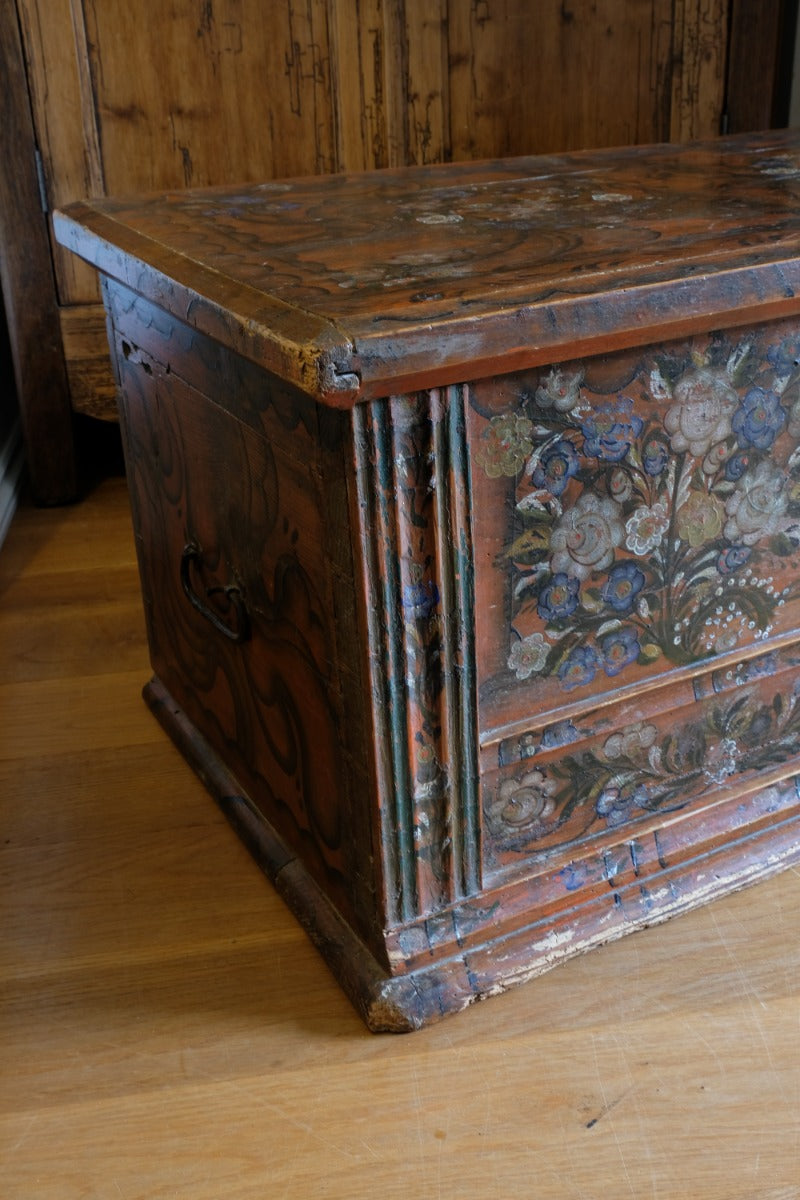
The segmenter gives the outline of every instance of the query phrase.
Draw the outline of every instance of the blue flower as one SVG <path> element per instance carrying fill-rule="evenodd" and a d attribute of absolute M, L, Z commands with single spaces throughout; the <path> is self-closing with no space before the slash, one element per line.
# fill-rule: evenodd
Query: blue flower
<path fill-rule="evenodd" d="M 786 375 L 791 373 L 796 367 L 800 366 L 800 338 L 790 338 L 783 339 L 779 346 L 771 346 L 767 352 L 767 359 L 779 374 Z"/>
<path fill-rule="evenodd" d="M 570 440 L 560 439 L 544 449 L 532 476 L 532 481 L 537 488 L 545 488 L 554 496 L 562 495 L 571 477 L 577 474 L 580 464 L 578 455 Z"/>
<path fill-rule="evenodd" d="M 732 428 L 744 445 L 751 445 L 764 451 L 769 448 L 786 423 L 786 413 L 780 404 L 780 399 L 776 393 L 759 387 L 753 387 L 746 393 L 732 419 Z"/>
<path fill-rule="evenodd" d="M 570 863 L 558 872 L 559 876 L 562 880 L 567 891 L 574 891 L 579 889 L 587 883 L 588 879 L 588 871 L 585 863 L 580 862 L 578 863 Z"/>
<path fill-rule="evenodd" d="M 597 655 L 593 648 L 586 646 L 578 646 L 573 650 L 565 661 L 559 666 L 558 675 L 565 690 L 571 690 L 577 687 L 590 684 L 594 679 L 599 663 Z"/>
<path fill-rule="evenodd" d="M 579 740 L 582 736 L 572 720 L 568 719 L 546 726 L 542 732 L 540 749 L 544 750 L 558 748 Z"/>
<path fill-rule="evenodd" d="M 627 613 L 632 609 L 637 596 L 645 584 L 645 575 L 633 561 L 627 561 L 614 566 L 609 573 L 608 578 L 601 590 L 602 599 L 616 611 L 622 613 Z"/>
<path fill-rule="evenodd" d="M 750 462 L 750 456 L 742 451 L 738 451 L 731 456 L 726 463 L 725 470 L 726 478 L 730 481 L 736 481 L 742 477 Z"/>
<path fill-rule="evenodd" d="M 730 574 L 746 563 L 752 552 L 750 548 L 743 545 L 733 545 L 726 548 L 719 556 L 717 562 L 717 568 L 720 573 L 725 574 Z"/>
<path fill-rule="evenodd" d="M 654 477 L 660 475 L 666 467 L 669 457 L 668 447 L 661 441 L 656 438 L 650 438 L 643 447 L 643 463 L 646 473 Z"/>
<path fill-rule="evenodd" d="M 646 786 L 629 784 L 621 787 L 613 786 L 605 788 L 598 798 L 596 805 L 596 811 L 599 816 L 604 817 L 609 826 L 616 826 L 621 824 L 631 816 L 631 811 L 634 807 L 647 808 L 648 796 Z"/>
<path fill-rule="evenodd" d="M 630 628 L 622 628 L 605 637 L 601 644 L 603 660 L 602 665 L 607 675 L 615 676 L 631 663 L 636 661 L 640 653 L 640 645 L 636 631 Z"/>
<path fill-rule="evenodd" d="M 539 616 L 545 621 L 556 620 L 567 617 L 572 614 L 578 605 L 580 580 L 563 572 L 558 572 L 552 576 L 550 580 L 540 591 L 537 604 Z"/>
<path fill-rule="evenodd" d="M 428 619 L 439 602 L 439 591 L 434 581 L 428 581 L 411 584 L 404 587 L 402 601 L 404 610 L 408 616 L 417 619 Z"/>
<path fill-rule="evenodd" d="M 604 405 L 586 419 L 581 426 L 584 437 L 584 453 L 607 462 L 619 462 L 625 457 L 632 443 L 639 435 L 643 427 L 642 419 L 632 413 L 633 401 L 628 398 L 621 398 L 616 406 Z"/>

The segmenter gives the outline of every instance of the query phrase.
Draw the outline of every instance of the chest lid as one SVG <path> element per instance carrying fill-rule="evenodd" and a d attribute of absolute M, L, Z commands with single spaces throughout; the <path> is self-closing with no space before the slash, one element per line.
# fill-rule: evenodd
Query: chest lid
<path fill-rule="evenodd" d="M 75 203 L 54 217 L 57 239 L 104 272 L 325 403 L 340 406 L 421 386 L 436 386 L 693 332 L 789 315 L 800 309 L 800 136 L 782 131 L 683 146 L 656 146 L 410 168 Z"/>

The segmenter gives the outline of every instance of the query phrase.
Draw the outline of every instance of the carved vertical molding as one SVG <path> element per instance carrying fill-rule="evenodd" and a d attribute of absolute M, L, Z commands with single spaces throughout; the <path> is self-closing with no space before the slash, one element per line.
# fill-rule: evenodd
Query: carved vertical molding
<path fill-rule="evenodd" d="M 370 664 L 379 784 L 384 815 L 384 858 L 390 922 L 398 923 L 441 908 L 476 889 L 478 868 L 471 543 L 462 398 L 459 389 L 393 398 L 358 408 L 355 413 L 357 486 L 361 517 L 371 655 Z"/>
<path fill-rule="evenodd" d="M 478 768 L 474 612 L 474 582 L 468 456 L 464 407 L 464 389 L 455 386 L 434 397 L 433 454 L 437 475 L 434 490 L 436 504 L 437 566 L 441 598 L 445 755 L 452 798 L 451 807 L 452 864 L 454 893 L 460 896 L 472 894 L 479 889 L 480 825 L 478 818 Z"/>

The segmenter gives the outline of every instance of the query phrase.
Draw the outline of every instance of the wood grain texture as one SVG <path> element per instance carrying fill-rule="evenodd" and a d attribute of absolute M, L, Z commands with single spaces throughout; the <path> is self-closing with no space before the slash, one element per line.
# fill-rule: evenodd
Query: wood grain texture
<path fill-rule="evenodd" d="M 800 142 L 793 132 L 694 143 L 690 148 L 663 146 L 446 165 L 220 189 L 79 204 L 55 218 L 59 239 L 107 273 L 313 395 L 341 405 L 402 390 L 462 381 L 541 362 L 679 335 L 705 316 L 718 328 L 793 312 L 798 278 Z"/>
<path fill-rule="evenodd" d="M 147 1200 L 258 1200 L 265 1195 L 355 1200 L 416 1194 L 424 1200 L 504 1194 L 570 1200 L 612 1192 L 627 1198 L 682 1195 L 691 1200 L 795 1200 L 800 1161 L 796 1114 L 800 1100 L 797 1015 L 800 998 L 800 875 L 794 872 L 561 967 L 536 983 L 407 1039 L 371 1039 L 297 926 L 142 704 L 130 680 L 148 673 L 143 621 L 127 609 L 138 582 L 124 485 L 113 479 L 71 511 L 21 510 L 0 558 L 0 640 L 7 677 L 38 688 L 33 706 L 12 689 L 3 693 L 0 882 L 4 929 L 0 958 L 3 1058 L 0 1073 L 0 1147 L 7 1200 L 62 1200 L 121 1195 Z M 130 646 L 122 664 L 83 640 L 100 604 Z M 26 618 L 41 649 L 34 658 L 17 637 Z M 71 708 L 82 716 L 61 736 Z"/>
<path fill-rule="evenodd" d="M 738 81 L 749 73 L 749 69 L 738 75 L 730 75 L 726 82 L 726 68 L 728 64 L 728 47 L 731 36 L 729 25 L 731 7 L 726 0 L 704 0 L 700 5 L 690 0 L 676 0 L 673 9 L 673 62 L 678 65 L 672 74 L 669 131 L 669 141 L 684 142 L 723 132 L 722 110 L 728 97 L 744 96 L 746 90 Z M 769 127 L 772 121 L 743 122 L 730 128 L 730 132 Z M 771 51 L 769 38 L 764 38 L 764 60 L 775 61 L 774 42 Z M 661 74 L 662 83 L 667 83 L 667 75 Z"/>

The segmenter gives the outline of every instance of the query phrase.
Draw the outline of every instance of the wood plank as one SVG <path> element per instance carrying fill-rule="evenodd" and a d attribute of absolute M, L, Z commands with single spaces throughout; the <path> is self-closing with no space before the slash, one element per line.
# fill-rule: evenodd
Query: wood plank
<path fill-rule="evenodd" d="M 330 3 L 329 14 L 331 45 L 331 83 L 337 115 L 337 168 L 356 171 L 386 167 L 398 159 L 390 159 L 389 120 L 387 89 L 387 54 L 391 55 L 393 48 L 386 43 L 384 23 L 385 0 L 356 0 L 352 6 Z M 391 153 L 396 156 L 396 140 L 393 136 Z"/>
<path fill-rule="evenodd" d="M 403 120 L 405 151 L 405 163 L 424 164 L 450 160 L 448 58 L 447 29 L 449 4 L 445 0 L 413 0 L 399 7 L 402 23 L 399 30 L 388 29 L 389 45 L 395 40 L 402 48 L 398 74 L 406 112 Z"/>
<path fill-rule="evenodd" d="M 118 420 L 116 389 L 111 366 L 104 309 L 100 304 L 61 306 L 59 313 L 73 411 L 102 420 L 114 421 Z"/>
<path fill-rule="evenodd" d="M 133 713 L 138 714 L 139 694 L 142 677 L 140 669 L 117 674 L 121 688 L 119 704 L 113 709 L 103 707 L 99 700 L 107 688 L 106 678 L 111 662 L 110 658 L 97 664 L 99 674 L 87 674 L 76 687 L 74 677 L 29 681 L 0 685 L 0 709 L 4 714 L 4 740 L 0 750 L 0 760 L 32 755 L 32 746 L 39 745 L 39 752 L 49 755 L 69 752 L 77 741 L 90 750 L 104 750 L 128 744 L 149 744 L 160 736 L 156 724 L 132 722 Z M 47 748 L 41 749 L 42 726 L 47 728 Z"/>
<path fill-rule="evenodd" d="M 791 79 L 793 36 L 798 0 L 732 0 L 730 8 L 730 50 L 727 75 L 727 125 L 731 133 L 785 124 L 788 116 L 786 100 L 787 80 Z M 747 86 L 747 80 L 760 80 L 760 87 Z"/>
<path fill-rule="evenodd" d="M 85 35 L 79 2 L 71 0 L 17 0 L 37 142 L 41 154 L 50 207 L 54 208 L 76 199 L 105 194 L 97 121 L 90 79 L 85 67 Z M 51 248 L 61 304 L 96 302 L 99 294 L 96 276 L 87 265 L 66 252 L 51 237 Z"/>
<path fill-rule="evenodd" d="M 41 203 L 35 158 L 36 146 L 15 6 L 5 3 L 0 10 L 0 77 L 4 82 L 0 95 L 0 156 L 4 165 L 0 175 L 0 277 L 12 351 L 31 486 L 40 503 L 60 503 L 74 498 L 78 486 L 72 439 L 72 417 L 61 340 L 47 226 Z"/>
<path fill-rule="evenodd" d="M 670 42 L 673 13 L 672 0 L 599 0 L 589 6 L 546 0 L 534 6 L 505 1 L 451 6 L 449 24 L 452 151 L 454 159 L 551 152 L 560 150 L 667 140 L 670 120 L 669 82 L 674 66 Z"/>
<path fill-rule="evenodd" d="M 326 0 L 265 5 L 255 0 L 210 5 L 184 0 L 152 13 L 144 23 L 135 7 L 90 1 L 84 4 L 89 62 L 101 128 L 105 185 L 109 192 L 192 186 L 335 169 L 335 140 L 328 71 L 329 45 Z"/>
<path fill-rule="evenodd" d="M 711 0 L 700 5 L 693 0 L 677 0 L 674 12 L 674 35 L 672 61 L 676 66 L 672 80 L 670 135 L 672 141 L 682 141 L 715 136 L 722 132 L 721 122 L 726 86 L 729 5 L 728 0 Z M 737 130 L 761 128 L 761 125 L 738 125 Z M 768 61 L 773 64 L 774 54 Z"/>

